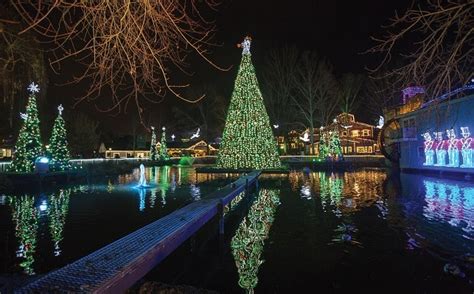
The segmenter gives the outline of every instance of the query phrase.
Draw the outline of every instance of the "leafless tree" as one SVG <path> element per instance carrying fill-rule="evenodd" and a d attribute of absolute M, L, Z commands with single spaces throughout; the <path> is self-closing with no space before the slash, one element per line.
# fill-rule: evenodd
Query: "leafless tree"
<path fill-rule="evenodd" d="M 304 52 L 300 58 L 298 64 L 294 77 L 294 91 L 291 96 L 293 103 L 297 110 L 299 115 L 299 123 L 309 129 L 310 134 L 311 154 L 314 154 L 314 130 L 316 126 L 323 126 L 328 124 L 338 104 L 335 91 L 336 86 L 336 82 L 332 72 L 332 68 L 326 60 L 321 58 L 315 52 Z"/>
<path fill-rule="evenodd" d="M 153 1 L 143 0 L 139 1 L 121 0 L 114 1 L 104 0 L 93 1 L 71 0 L 38 1 L 12 0 L 13 5 L 22 18 L 28 25 L 20 34 L 33 30 L 56 45 L 54 51 L 56 57 L 49 61 L 54 69 L 60 69 L 62 61 L 70 58 L 83 62 L 85 70 L 71 82 L 77 82 L 85 80 L 91 85 L 86 94 L 79 98 L 77 102 L 96 99 L 101 95 L 110 95 L 112 99 L 111 107 L 100 110 L 119 112 L 131 102 L 136 105 L 141 122 L 143 123 L 143 101 L 158 103 L 168 91 L 186 102 L 197 102 L 204 97 L 186 98 L 181 94 L 180 89 L 188 85 L 181 84 L 177 85 L 170 80 L 170 73 L 173 68 L 185 71 L 187 54 L 192 51 L 199 55 L 215 67 L 219 68 L 206 57 L 214 29 L 212 24 L 201 13 L 205 6 L 212 9 L 216 8 L 216 0 L 167 0 Z"/>
<path fill-rule="evenodd" d="M 401 55 L 406 62 L 388 73 L 406 85 L 413 83 L 425 86 L 428 95 L 434 98 L 458 85 L 463 85 L 473 78 L 474 40 L 474 0 L 429 0 L 419 5 L 414 5 L 401 15 L 396 14 L 387 27 L 386 36 L 374 38 L 376 45 L 367 52 L 383 53 L 383 62 L 371 72 L 376 73 L 392 61 L 393 57 Z M 402 40 L 413 40 L 412 51 L 402 50 L 402 46 L 407 48 L 407 44 L 401 45 Z"/>
<path fill-rule="evenodd" d="M 26 88 L 28 84 L 34 81 L 40 85 L 41 90 L 38 96 L 40 104 L 45 95 L 47 82 L 46 67 L 43 53 L 39 47 L 39 43 L 33 34 L 29 33 L 18 36 L 18 32 L 24 29 L 23 23 L 14 17 L 13 8 L 6 3 L 0 3 L 0 97 L 2 105 L 2 119 L 6 119 L 1 125 L 6 126 L 11 130 L 14 124 L 15 118 L 19 119 L 18 113 L 26 102 L 27 94 Z"/>
<path fill-rule="evenodd" d="M 364 81 L 364 77 L 361 75 L 357 75 L 350 73 L 344 75 L 339 83 L 337 92 L 339 103 L 340 110 L 343 112 L 348 113 L 357 109 L 362 102 L 361 95 L 361 91 L 363 87 Z"/>
<path fill-rule="evenodd" d="M 373 78 L 369 78 L 365 84 L 361 95 L 365 98 L 363 98 L 365 104 L 364 107 L 372 115 L 377 118 L 382 115 L 385 108 L 398 104 L 401 96 L 401 91 L 402 85 L 397 84 L 397 79 L 392 75 L 382 72 L 379 77 Z"/>
<path fill-rule="evenodd" d="M 211 84 L 199 84 L 188 88 L 187 92 L 189 95 L 193 95 L 197 93 L 204 93 L 206 98 L 188 107 L 174 107 L 173 110 L 175 116 L 178 123 L 175 127 L 184 130 L 184 128 L 194 128 L 193 131 L 200 127 L 200 133 L 202 138 L 209 142 L 217 136 L 221 134 L 225 123 L 227 104 L 223 96 L 219 94 L 215 86 Z M 186 129 L 185 131 L 191 131 L 191 129 Z"/>
<path fill-rule="evenodd" d="M 67 123 L 68 131 L 68 141 L 73 154 L 75 156 L 79 155 L 85 158 L 91 158 L 94 151 L 98 149 L 100 136 L 98 132 L 99 123 L 88 116 L 78 111 Z"/>
<path fill-rule="evenodd" d="M 296 113 L 294 107 L 289 107 L 292 102 L 292 93 L 294 85 L 294 75 L 296 71 L 299 53 L 296 47 L 289 47 L 287 46 L 280 49 L 272 49 L 266 57 L 262 72 L 262 80 L 261 87 L 266 109 L 269 115 L 270 121 L 273 126 L 277 126 L 275 131 L 285 137 L 294 125 Z"/>

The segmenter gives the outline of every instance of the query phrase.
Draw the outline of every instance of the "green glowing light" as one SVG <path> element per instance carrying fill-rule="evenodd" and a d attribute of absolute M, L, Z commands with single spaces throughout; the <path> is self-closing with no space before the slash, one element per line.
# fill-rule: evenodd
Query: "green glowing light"
<path fill-rule="evenodd" d="M 250 54 L 243 54 L 241 64 L 237 76 L 234 89 L 229 107 L 222 141 L 220 145 L 217 163 L 217 168 L 230 168 L 234 169 L 243 168 L 262 169 L 277 168 L 281 167 L 278 152 L 277 144 L 273 135 L 269 120 L 252 63 Z"/>

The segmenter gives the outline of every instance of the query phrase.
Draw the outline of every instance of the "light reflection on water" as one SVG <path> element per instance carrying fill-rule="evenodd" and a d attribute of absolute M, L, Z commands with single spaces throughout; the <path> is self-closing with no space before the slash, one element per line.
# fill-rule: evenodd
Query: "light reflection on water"
<path fill-rule="evenodd" d="M 163 166 L 146 168 L 146 178 L 151 188 L 141 189 L 135 188 L 139 175 L 138 167 L 131 173 L 107 179 L 104 183 L 79 184 L 49 192 L 34 194 L 20 192 L 16 195 L 5 195 L 1 197 L 0 220 L 7 225 L 0 226 L 0 235 L 5 236 L 13 234 L 15 238 L 1 238 L 0 243 L 1 252 L 6 252 L 0 260 L 0 268 L 9 272 L 22 272 L 29 275 L 48 271 L 54 267 L 63 265 L 83 256 L 82 247 L 87 248 L 88 253 L 188 203 L 201 199 L 201 194 L 210 192 L 217 188 L 216 184 L 206 184 L 217 177 L 194 173 L 193 167 Z M 111 227 L 114 233 L 109 233 Z"/>
<path fill-rule="evenodd" d="M 288 180 L 275 176 L 262 175 L 262 181 L 266 178 L 274 181 L 263 184 L 258 196 L 232 238 L 231 247 L 237 271 L 239 275 L 238 284 L 246 293 L 252 293 L 256 288 L 260 291 L 273 291 L 295 279 L 292 272 L 300 270 L 317 273 L 326 266 L 316 261 L 308 268 L 301 269 L 299 263 L 313 258 L 312 250 L 323 252 L 322 256 L 334 254 L 353 254 L 357 252 L 361 259 L 377 259 L 379 253 L 385 259 L 384 247 L 391 247 L 391 263 L 403 263 L 410 259 L 408 252 L 421 252 L 430 264 L 440 264 L 438 268 L 433 268 L 428 271 L 419 270 L 418 277 L 429 276 L 435 280 L 451 275 L 464 287 L 470 283 L 464 272 L 474 270 L 474 237 L 473 233 L 474 211 L 474 183 L 426 177 L 422 175 L 405 174 L 389 178 L 383 170 L 368 169 L 353 172 L 337 173 L 294 171 L 288 175 Z M 324 259 L 329 269 L 338 264 L 338 259 L 332 260 Z M 445 272 L 451 266 L 460 270 L 456 275 Z M 451 287 L 444 280 L 431 287 Z M 369 268 L 362 268 L 354 271 L 374 271 Z M 301 206 L 312 207 L 309 211 L 301 210 Z M 299 276 L 303 284 L 310 282 Z M 321 232 L 313 236 L 315 229 Z M 285 186 L 292 192 L 285 192 Z M 428 289 L 425 285 L 418 289 Z M 292 231 L 299 232 L 296 236 Z M 333 216 L 335 221 L 329 221 Z M 281 272 L 286 274 L 274 275 Z"/>

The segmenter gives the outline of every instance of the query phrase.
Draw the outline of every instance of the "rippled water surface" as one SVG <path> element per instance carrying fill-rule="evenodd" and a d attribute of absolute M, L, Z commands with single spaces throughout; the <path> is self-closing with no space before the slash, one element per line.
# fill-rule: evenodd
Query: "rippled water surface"
<path fill-rule="evenodd" d="M 385 170 L 365 169 L 357 171 L 342 173 L 295 171 L 287 175 L 263 175 L 260 180 L 259 190 L 247 197 L 240 195 L 226 212 L 225 239 L 219 250 L 216 234 L 216 223 L 211 223 L 194 238 L 183 245 L 144 279 L 178 285 L 184 284 L 226 293 L 298 293 L 302 292 L 343 293 L 366 291 L 381 293 L 473 293 L 474 255 L 474 183 L 413 174 L 389 175 Z M 0 212 L 1 254 L 0 263 L 2 273 L 32 274 L 45 272 L 73 261 L 186 204 L 201 199 L 231 179 L 201 175 L 197 176 L 192 168 L 161 167 L 147 169 L 147 178 L 153 187 L 142 191 L 133 187 L 138 179 L 138 170 L 133 173 L 87 185 L 74 186 L 34 195 L 28 194 L 7 195 L 1 198 Z"/>
<path fill-rule="evenodd" d="M 252 201 L 245 205 L 245 213 L 228 214 L 226 250 L 220 258 L 214 249 L 200 254 L 185 253 L 172 258 L 149 275 L 146 279 L 176 284 L 187 284 L 228 293 L 252 292 L 263 293 L 344 293 L 364 291 L 383 293 L 473 293 L 474 248 L 474 183 L 407 174 L 388 176 L 384 170 L 366 170 L 345 173 L 293 172 L 286 176 L 263 176 L 260 182 L 260 190 Z"/>
<path fill-rule="evenodd" d="M 208 194 L 223 184 L 212 180 L 208 175 L 196 175 L 192 167 L 164 167 L 146 168 L 146 177 L 150 187 L 146 189 L 136 188 L 139 177 L 139 169 L 134 170 L 134 172 L 116 177 L 97 179 L 88 184 L 76 185 L 35 193 L 18 191 L 12 194 L 0 196 L 0 259 L 0 273 L 23 273 L 29 275 L 43 273 L 71 262 L 187 204 L 200 199 L 203 194 Z"/>

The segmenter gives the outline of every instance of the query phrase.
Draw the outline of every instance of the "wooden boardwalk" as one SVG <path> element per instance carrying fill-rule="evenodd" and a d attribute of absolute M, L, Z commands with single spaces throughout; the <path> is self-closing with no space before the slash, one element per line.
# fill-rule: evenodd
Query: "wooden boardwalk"
<path fill-rule="evenodd" d="M 239 194 L 245 191 L 252 185 L 258 185 L 258 178 L 261 172 L 255 171 L 241 177 L 237 180 L 213 193 L 204 199 L 190 204 L 90 254 L 62 268 L 51 272 L 20 289 L 15 293 L 48 292 L 65 292 L 112 293 L 123 292 L 139 280 L 216 215 L 220 216 L 220 231 L 223 232 L 223 207 Z"/>

